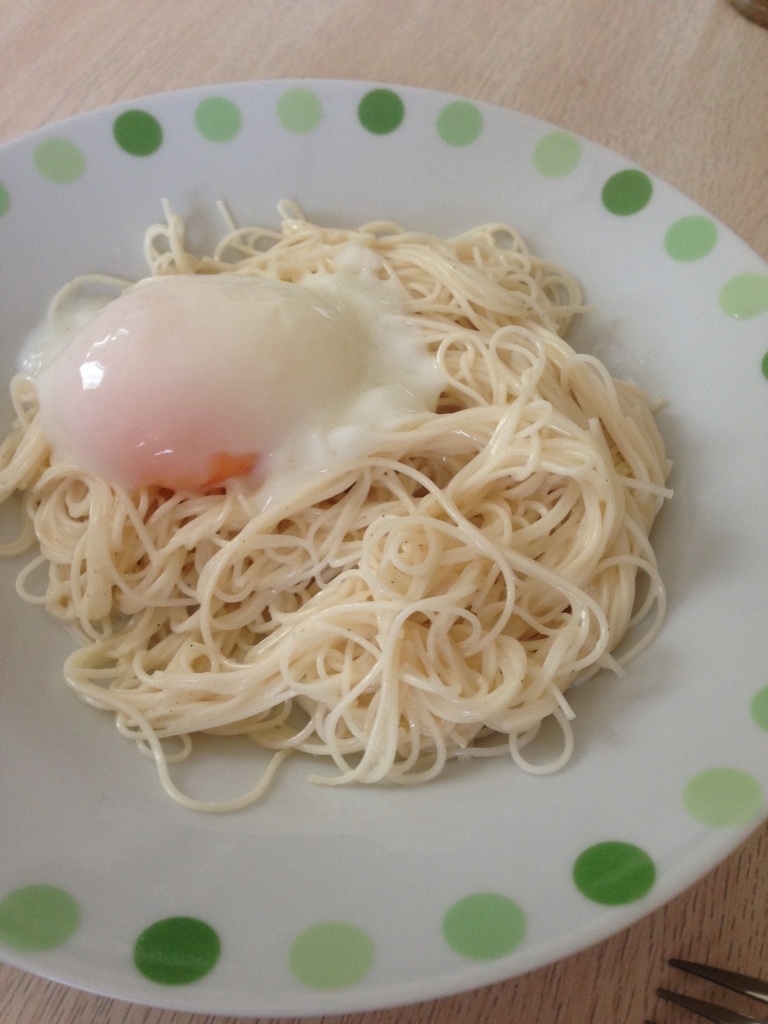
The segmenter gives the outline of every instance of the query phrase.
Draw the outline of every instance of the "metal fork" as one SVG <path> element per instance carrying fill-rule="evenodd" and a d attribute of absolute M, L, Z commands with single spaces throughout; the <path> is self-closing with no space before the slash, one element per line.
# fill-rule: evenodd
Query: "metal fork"
<path fill-rule="evenodd" d="M 695 974 L 714 983 L 745 995 L 751 998 L 768 1004 L 768 982 L 739 973 L 679 959 L 670 959 L 670 966 Z M 768 1024 L 765 1018 L 761 1020 L 717 1005 L 660 988 L 656 993 L 660 997 L 692 1011 L 717 1024 Z M 651 1020 L 644 1024 L 655 1024 Z"/>

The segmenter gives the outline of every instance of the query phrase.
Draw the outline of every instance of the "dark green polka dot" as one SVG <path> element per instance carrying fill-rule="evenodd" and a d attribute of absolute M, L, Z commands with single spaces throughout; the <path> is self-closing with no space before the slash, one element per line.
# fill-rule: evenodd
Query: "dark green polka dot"
<path fill-rule="evenodd" d="M 764 376 L 768 380 L 768 352 L 766 352 L 761 362 L 761 369 Z"/>
<path fill-rule="evenodd" d="M 77 901 L 64 890 L 50 885 L 38 884 L 17 889 L 8 894 L 0 903 L 0 941 L 17 951 L 36 952 L 53 949 L 65 943 L 77 928 L 80 920 L 80 910 Z"/>
<path fill-rule="evenodd" d="M 155 117 L 143 110 L 133 109 L 124 112 L 117 117 L 113 125 L 113 134 L 118 145 L 126 152 L 134 156 L 145 156 L 150 155 L 157 151 L 162 144 L 163 134 L 161 126 Z"/>
<path fill-rule="evenodd" d="M 664 241 L 665 248 L 669 256 L 679 261 L 693 261 L 701 258 L 708 254 L 715 246 L 717 239 L 717 229 L 715 223 L 711 218 L 696 214 L 681 218 L 671 225 L 666 233 Z"/>
<path fill-rule="evenodd" d="M 762 729 L 768 731 L 768 686 L 765 686 L 756 693 L 753 698 L 750 705 L 750 710 L 751 716 L 755 723 Z"/>
<path fill-rule="evenodd" d="M 439 137 L 449 145 L 458 146 L 465 146 L 476 140 L 481 133 L 483 123 L 482 114 L 476 105 L 468 101 L 458 100 L 444 106 L 437 117 L 436 126 Z"/>
<path fill-rule="evenodd" d="M 730 279 L 722 288 L 719 296 L 720 306 L 726 314 L 736 319 L 749 319 L 768 311 L 768 274 L 753 272 L 738 275 Z"/>
<path fill-rule="evenodd" d="M 200 102 L 196 108 L 194 116 L 195 126 L 201 135 L 211 141 L 218 142 L 229 141 L 239 134 L 242 124 L 242 117 L 239 109 L 235 103 L 224 97 L 212 96 Z"/>
<path fill-rule="evenodd" d="M 526 918 L 518 904 L 502 895 L 489 892 L 473 893 L 459 900 L 450 907 L 444 916 L 442 929 L 445 940 L 452 949 L 466 957 L 478 960 L 491 960 L 507 955 L 519 945 L 526 933 Z"/>
<path fill-rule="evenodd" d="M 400 96 L 391 90 L 383 88 L 378 88 L 367 93 L 360 102 L 358 108 L 358 115 L 360 122 L 365 129 L 372 133 L 379 134 L 389 134 L 398 128 L 404 118 L 405 110 L 404 104 Z"/>
<path fill-rule="evenodd" d="M 641 210 L 647 205 L 651 198 L 653 188 L 651 180 L 644 172 L 632 168 L 616 173 L 607 180 L 602 191 L 602 201 L 606 209 L 615 215 L 624 216 L 635 214 Z"/>
<path fill-rule="evenodd" d="M 221 946 L 217 933 L 206 923 L 196 918 L 180 916 L 166 918 L 153 924 L 143 931 L 135 943 L 133 952 L 134 962 L 139 972 L 152 981 L 168 985 L 181 985 L 193 982 L 208 974 L 216 964 L 220 956 Z"/>
<path fill-rule="evenodd" d="M 624 905 L 635 901 L 646 895 L 654 885 L 656 874 L 655 865 L 646 852 L 632 844 L 616 841 L 607 841 L 592 846 L 583 851 L 574 863 L 573 878 L 576 886 L 587 898 L 604 905 Z"/>
<path fill-rule="evenodd" d="M 51 138 L 40 143 L 34 151 L 34 163 L 37 170 L 43 177 L 57 184 L 70 184 L 80 179 L 85 171 L 85 158 L 81 150 L 75 143 L 63 138 Z"/>
<path fill-rule="evenodd" d="M 305 985 L 317 989 L 332 990 L 350 987 L 358 982 L 368 973 L 373 963 L 374 947 L 370 937 L 361 929 L 354 925 L 338 921 L 317 923 L 299 934 L 289 948 L 289 966 L 296 978 Z"/>
<path fill-rule="evenodd" d="M 279 99 L 277 105 L 277 115 L 282 125 L 289 130 L 298 133 L 306 133 L 315 129 L 322 119 L 323 109 L 321 99 L 311 90 L 304 87 L 295 87 L 284 92 Z"/>
<path fill-rule="evenodd" d="M 541 174 L 548 177 L 561 177 L 569 174 L 577 167 L 581 157 L 581 145 L 578 139 L 566 132 L 559 131 L 550 133 L 538 141 L 533 153 L 533 160 L 536 170 Z"/>
<path fill-rule="evenodd" d="M 763 804 L 763 796 L 760 785 L 754 777 L 744 771 L 728 767 L 718 767 L 698 773 L 688 782 L 683 793 L 683 800 L 687 811 L 695 820 L 716 828 L 741 827 L 752 821 L 760 814 Z"/>
<path fill-rule="evenodd" d="M 0 182 L 0 217 L 4 216 L 8 212 L 10 205 L 10 195 L 6 187 Z"/>

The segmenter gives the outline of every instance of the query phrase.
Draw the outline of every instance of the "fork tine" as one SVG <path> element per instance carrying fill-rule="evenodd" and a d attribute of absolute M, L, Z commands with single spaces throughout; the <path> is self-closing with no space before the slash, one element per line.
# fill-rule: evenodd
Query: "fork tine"
<path fill-rule="evenodd" d="M 696 1013 L 715 1024 L 766 1024 L 752 1017 L 706 1002 L 663 989 L 657 989 L 657 995 L 680 1006 Z"/>
<path fill-rule="evenodd" d="M 746 975 L 680 959 L 669 959 L 669 965 L 694 974 L 760 1001 L 768 1003 L 768 982 Z"/>

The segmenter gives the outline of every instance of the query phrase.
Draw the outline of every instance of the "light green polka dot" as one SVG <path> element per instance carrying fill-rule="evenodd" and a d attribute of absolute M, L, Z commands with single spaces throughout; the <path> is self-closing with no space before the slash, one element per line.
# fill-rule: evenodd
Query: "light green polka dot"
<path fill-rule="evenodd" d="M 53 949 L 65 943 L 77 928 L 80 920 L 80 910 L 77 901 L 64 890 L 50 885 L 36 884 L 17 889 L 8 894 L 0 903 L 0 941 L 17 951 L 38 952 Z"/>
<path fill-rule="evenodd" d="M 557 131 L 549 134 L 540 139 L 533 152 L 533 160 L 536 170 L 541 174 L 548 177 L 560 177 L 568 175 L 575 170 L 581 160 L 581 145 L 578 139 L 568 133 Z"/>
<path fill-rule="evenodd" d="M 282 125 L 289 130 L 298 133 L 304 133 L 314 130 L 320 123 L 323 113 L 322 103 L 319 97 L 312 91 L 303 87 L 297 87 L 288 90 L 282 94 L 277 103 L 277 115 Z"/>
<path fill-rule="evenodd" d="M 768 686 L 765 686 L 756 693 L 753 698 L 750 705 L 750 711 L 752 718 L 757 725 L 768 732 Z"/>
<path fill-rule="evenodd" d="M 359 104 L 358 109 L 358 117 L 362 126 L 368 131 L 375 134 L 387 134 L 396 130 L 402 122 L 405 114 L 405 106 L 400 96 L 392 90 L 384 88 L 377 88 L 365 94 Z"/>
<path fill-rule="evenodd" d="M 691 817 L 707 825 L 720 828 L 738 827 L 749 823 L 760 813 L 763 803 L 762 791 L 756 779 L 744 771 L 726 767 L 718 767 L 701 772 L 692 778 L 685 787 L 683 794 L 684 804 Z"/>
<path fill-rule="evenodd" d="M 113 133 L 116 143 L 126 152 L 133 156 L 142 157 L 151 155 L 159 149 L 163 140 L 163 133 L 162 128 L 158 120 L 148 112 L 138 109 L 125 111 L 116 118 L 113 125 Z"/>
<path fill-rule="evenodd" d="M 606 841 L 594 845 L 583 851 L 574 863 L 573 878 L 577 889 L 588 898 L 600 904 L 615 906 L 631 903 L 645 896 L 653 887 L 656 877 L 655 865 L 649 855 L 642 849 L 632 844 L 618 841 Z"/>
<path fill-rule="evenodd" d="M 449 908 L 444 917 L 442 929 L 445 940 L 452 949 L 466 957 L 478 960 L 491 960 L 507 955 L 519 945 L 526 933 L 526 917 L 518 904 L 502 895 L 490 892 L 479 892 L 460 899 Z"/>
<path fill-rule="evenodd" d="M 80 179 L 85 170 L 85 158 L 81 150 L 75 143 L 63 138 L 50 138 L 40 143 L 34 151 L 34 163 L 37 170 L 44 178 L 57 184 L 70 184 Z"/>
<path fill-rule="evenodd" d="M 374 947 L 370 937 L 356 925 L 335 921 L 317 923 L 299 934 L 289 948 L 289 967 L 299 981 L 311 988 L 327 990 L 346 988 L 358 983 L 369 971 L 373 963 Z"/>
<path fill-rule="evenodd" d="M 139 972 L 152 981 L 168 985 L 182 985 L 196 981 L 210 972 L 218 961 L 222 945 L 217 934 L 206 922 L 191 917 L 179 916 L 160 920 L 146 928 L 135 942 L 133 952 L 134 963 Z"/>
<path fill-rule="evenodd" d="M 696 214 L 681 218 L 671 225 L 664 238 L 664 246 L 669 256 L 679 261 L 694 261 L 707 255 L 715 246 L 717 239 L 717 229 L 715 223 L 711 218 Z"/>
<path fill-rule="evenodd" d="M 730 279 L 721 289 L 719 299 L 722 310 L 728 315 L 737 319 L 749 319 L 768 311 L 768 274 L 754 272 L 741 274 Z"/>
<path fill-rule="evenodd" d="M 0 217 L 4 216 L 8 212 L 10 205 L 10 195 L 6 187 L 0 182 Z"/>
<path fill-rule="evenodd" d="M 446 105 L 440 112 L 437 118 L 436 125 L 438 135 L 446 143 L 453 146 L 465 146 L 476 140 L 481 133 L 483 124 L 482 114 L 477 106 L 469 101 L 457 100 Z"/>
<path fill-rule="evenodd" d="M 605 183 L 601 195 L 603 204 L 608 211 L 619 216 L 629 216 L 637 213 L 645 207 L 651 199 L 653 188 L 651 180 L 644 172 L 634 169 L 626 169 L 611 176 Z"/>
<path fill-rule="evenodd" d="M 239 134 L 242 124 L 241 112 L 235 103 L 224 97 L 213 96 L 207 98 L 199 103 L 195 111 L 194 118 L 195 125 L 200 134 L 210 141 L 219 142 L 229 141 Z"/>

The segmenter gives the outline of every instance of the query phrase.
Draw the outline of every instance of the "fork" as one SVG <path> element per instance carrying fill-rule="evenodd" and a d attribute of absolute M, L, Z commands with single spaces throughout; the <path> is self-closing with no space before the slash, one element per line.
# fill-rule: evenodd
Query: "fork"
<path fill-rule="evenodd" d="M 670 966 L 683 970 L 754 999 L 768 1004 L 768 982 L 744 974 L 678 959 L 669 959 Z M 761 1020 L 717 1005 L 660 988 L 656 993 L 660 997 L 692 1011 L 717 1024 L 768 1024 L 765 1019 Z M 655 1024 L 651 1020 L 644 1024 Z"/>

